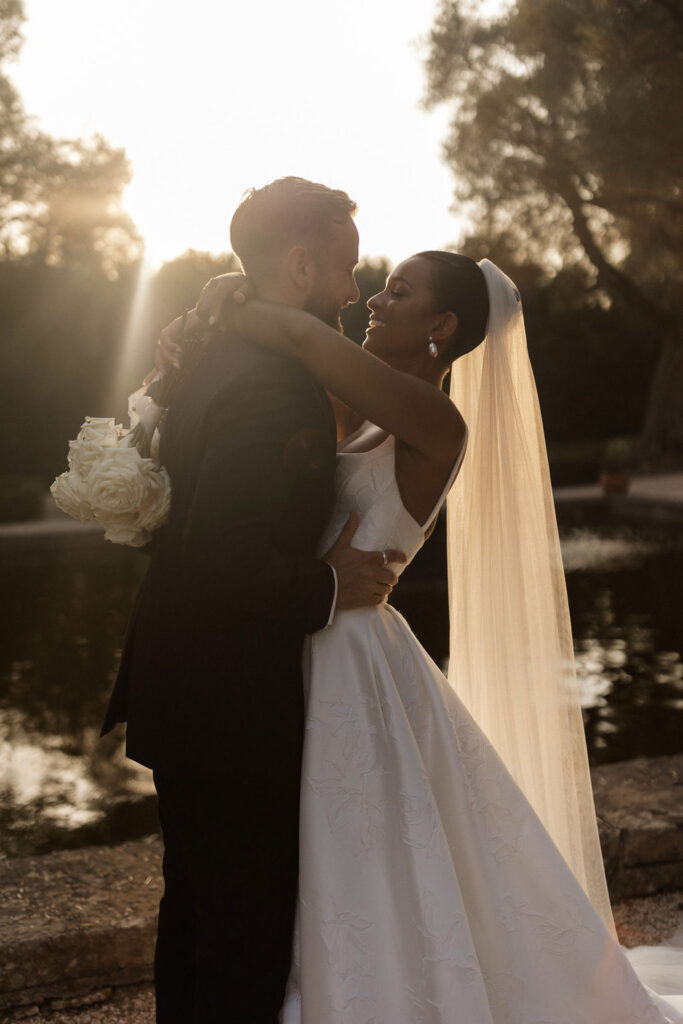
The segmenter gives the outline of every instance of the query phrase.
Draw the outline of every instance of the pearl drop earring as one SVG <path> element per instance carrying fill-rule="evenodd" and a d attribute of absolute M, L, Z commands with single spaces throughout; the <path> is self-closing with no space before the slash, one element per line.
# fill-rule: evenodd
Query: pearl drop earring
<path fill-rule="evenodd" d="M 438 355 L 438 348 L 436 344 L 433 339 L 430 335 L 429 340 L 428 350 L 431 357 L 436 358 Z"/>

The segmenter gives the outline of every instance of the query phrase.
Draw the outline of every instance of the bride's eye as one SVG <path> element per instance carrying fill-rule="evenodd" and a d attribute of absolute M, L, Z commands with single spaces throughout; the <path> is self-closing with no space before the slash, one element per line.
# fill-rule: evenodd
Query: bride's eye
<path fill-rule="evenodd" d="M 395 298 L 397 298 L 402 297 L 403 293 L 399 290 L 393 289 L 390 290 L 390 295 Z"/>

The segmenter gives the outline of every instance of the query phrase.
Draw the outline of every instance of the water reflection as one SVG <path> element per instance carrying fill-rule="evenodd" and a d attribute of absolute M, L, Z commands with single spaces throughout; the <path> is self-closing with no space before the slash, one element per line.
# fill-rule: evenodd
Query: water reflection
<path fill-rule="evenodd" d="M 563 563 L 566 573 L 577 571 L 608 571 L 640 564 L 650 555 L 657 554 L 661 549 L 662 543 L 669 543 L 660 537 L 647 539 L 626 529 L 619 535 L 606 535 L 598 531 L 584 528 L 573 530 L 562 537 L 561 542 Z"/>
<path fill-rule="evenodd" d="M 625 531 L 617 537 L 586 530 L 573 532 L 562 541 L 575 642 L 576 664 L 591 763 L 611 762 L 642 755 L 647 757 L 683 750 L 683 644 L 683 552 L 671 536 L 644 538 Z"/>
<path fill-rule="evenodd" d="M 68 561 L 59 552 L 36 563 L 10 566 L 2 569 L 2 586 L 13 597 L 0 623 L 0 857 L 113 839 L 157 827 L 150 772 L 124 759 L 120 734 L 98 740 L 99 727 L 116 667 L 125 621 L 144 565 L 136 553 L 97 550 L 75 551 Z"/>
<path fill-rule="evenodd" d="M 608 528 L 565 530 L 561 539 L 572 621 L 578 680 L 591 765 L 635 758 L 682 752 L 683 744 L 683 541 L 671 532 Z M 420 563 L 407 569 L 393 601 L 403 611 L 424 645 L 442 667 L 447 661 L 448 616 L 445 586 L 439 598 L 416 583 L 411 587 L 411 573 Z M 428 555 L 434 565 L 444 564 L 445 550 L 436 548 Z"/>
<path fill-rule="evenodd" d="M 158 827 L 150 773 L 124 758 L 121 729 L 100 740 L 98 732 L 115 672 L 127 616 L 146 562 L 140 553 L 106 546 L 95 536 L 88 544 L 60 546 L 50 553 L 25 554 L 0 570 L 0 584 L 11 599 L 0 622 L 0 857 L 70 846 L 118 841 L 152 832 Z M 563 545 L 590 762 L 602 763 L 637 757 L 683 750 L 683 549 L 664 537 L 637 537 L 624 530 L 618 534 L 584 530 L 567 533 Z M 393 601 L 404 612 L 434 659 L 442 663 L 447 655 L 447 605 L 443 572 L 443 535 L 430 541 L 421 560 L 407 570 Z"/>

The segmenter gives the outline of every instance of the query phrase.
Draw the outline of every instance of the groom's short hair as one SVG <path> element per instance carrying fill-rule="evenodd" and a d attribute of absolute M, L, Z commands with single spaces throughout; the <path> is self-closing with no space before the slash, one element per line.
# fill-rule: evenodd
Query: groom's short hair
<path fill-rule="evenodd" d="M 339 224 L 355 214 L 358 205 L 345 193 L 298 177 L 291 176 L 278 179 L 258 189 L 251 189 L 246 192 L 233 216 L 230 227 L 231 248 L 239 259 L 246 274 L 257 279 L 271 272 L 285 248 L 295 245 L 305 245 L 323 257 L 325 248 L 333 236 L 333 224 Z"/>

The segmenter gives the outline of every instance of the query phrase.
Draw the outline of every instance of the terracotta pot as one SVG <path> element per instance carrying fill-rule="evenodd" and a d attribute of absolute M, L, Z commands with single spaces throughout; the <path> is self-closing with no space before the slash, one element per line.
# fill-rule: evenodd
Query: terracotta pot
<path fill-rule="evenodd" d="M 600 484 L 605 494 L 627 494 L 629 490 L 631 482 L 631 477 L 630 473 L 623 471 L 604 471 L 600 477 Z"/>

